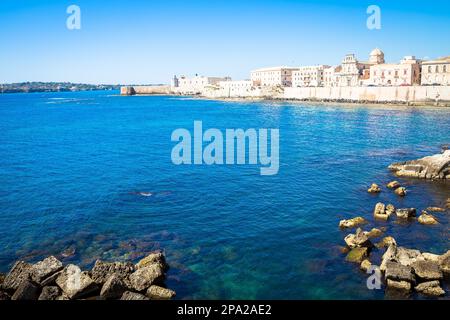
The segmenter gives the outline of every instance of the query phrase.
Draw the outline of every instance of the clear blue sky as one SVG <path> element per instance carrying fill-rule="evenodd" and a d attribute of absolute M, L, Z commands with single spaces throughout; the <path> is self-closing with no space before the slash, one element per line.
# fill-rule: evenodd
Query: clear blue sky
<path fill-rule="evenodd" d="M 295 1 L 291 0 L 210 0 L 206 1 L 172 0 L 123 1 L 79 0 L 66 1 L 62 0 L 0 0 L 0 83 L 26 81 L 65 81 L 91 83 L 168 83 L 173 74 L 229 75 L 235 79 L 249 78 L 249 69 L 277 65 L 290 65 L 339 64 L 344 54 L 355 53 L 360 60 L 365 60 L 373 47 L 380 47 L 385 53 L 387 61 L 397 62 L 405 55 L 415 55 L 420 58 L 450 55 L 450 1 L 356 0 Z M 382 30 L 367 30 L 366 25 L 366 9 L 372 3 L 382 8 Z M 81 9 L 81 30 L 67 30 L 66 25 L 66 7 L 76 3 Z"/>

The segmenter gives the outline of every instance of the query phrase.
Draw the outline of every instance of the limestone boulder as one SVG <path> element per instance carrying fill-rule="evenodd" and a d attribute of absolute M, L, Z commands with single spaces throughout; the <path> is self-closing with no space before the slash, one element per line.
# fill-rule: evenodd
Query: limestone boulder
<path fill-rule="evenodd" d="M 408 161 L 391 164 L 388 168 L 392 171 L 398 176 L 403 177 L 411 177 L 425 179 L 450 179 L 450 150 L 445 150 L 443 153 L 430 156 L 415 160 Z"/>
<path fill-rule="evenodd" d="M 129 277 L 131 287 L 136 291 L 141 292 L 147 289 L 152 285 L 162 284 L 162 282 L 164 279 L 164 274 L 163 270 L 159 264 L 155 263 L 138 269 L 133 273 Z"/>
<path fill-rule="evenodd" d="M 401 265 L 401 264 L 397 262 L 390 261 L 386 263 L 385 278 L 387 280 L 389 279 L 395 281 L 405 281 L 413 283 L 415 283 L 415 278 L 412 267 Z"/>
<path fill-rule="evenodd" d="M 41 283 L 45 280 L 50 277 L 57 272 L 63 269 L 63 263 L 53 256 L 50 256 L 39 262 L 33 265 L 31 269 L 31 279 L 37 283 Z"/>
<path fill-rule="evenodd" d="M 346 261 L 354 263 L 361 263 L 364 259 L 368 257 L 368 248 L 366 247 L 356 247 L 351 250 L 350 251 L 346 257 Z"/>
<path fill-rule="evenodd" d="M 368 259 L 364 259 L 361 263 L 360 265 L 360 269 L 365 272 L 367 272 L 372 265 L 370 261 Z"/>
<path fill-rule="evenodd" d="M 152 300 L 165 300 L 172 299 L 176 295 L 175 291 L 169 289 L 154 285 L 153 285 L 148 288 L 146 295 Z"/>
<path fill-rule="evenodd" d="M 394 212 L 396 212 L 396 216 L 401 219 L 408 219 L 416 216 L 416 209 L 414 208 L 401 208 L 403 209 L 398 209 Z"/>
<path fill-rule="evenodd" d="M 445 212 L 446 210 L 445 208 L 435 207 L 429 207 L 424 211 L 431 212 Z"/>
<path fill-rule="evenodd" d="M 418 221 L 420 223 L 424 225 L 434 225 L 439 223 L 437 219 L 432 215 L 427 213 L 426 211 L 422 211 L 422 214 L 419 216 Z"/>
<path fill-rule="evenodd" d="M 124 292 L 120 300 L 151 300 L 148 298 L 144 295 L 139 293 L 129 291 L 125 291 L 127 292 Z"/>
<path fill-rule="evenodd" d="M 445 295 L 445 291 L 441 288 L 440 283 L 440 282 L 435 280 L 435 281 L 424 282 L 417 285 L 415 288 L 416 291 L 422 294 L 430 296 L 434 296 L 436 297 Z"/>
<path fill-rule="evenodd" d="M 381 192 L 381 188 L 376 184 L 374 183 L 369 187 L 368 192 L 371 193 L 379 193 Z"/>
<path fill-rule="evenodd" d="M 350 228 L 354 228 L 356 227 L 367 223 L 367 220 L 362 217 L 356 217 L 351 219 L 345 220 L 341 220 L 339 223 L 339 227 L 343 229 Z"/>
<path fill-rule="evenodd" d="M 423 261 L 425 260 L 420 251 L 418 250 L 405 248 L 403 247 L 398 247 L 397 250 L 395 260 L 404 266 L 412 266 L 412 264 L 418 261 Z"/>
<path fill-rule="evenodd" d="M 120 276 L 116 274 L 112 274 L 106 281 L 103 285 L 101 290 L 100 295 L 103 299 L 119 299 L 127 289 L 127 287 L 124 282 L 121 276 Z"/>
<path fill-rule="evenodd" d="M 412 267 L 416 276 L 422 280 L 439 280 L 443 278 L 443 274 L 439 267 L 438 263 L 424 260 L 426 261 L 416 261 L 412 263 Z"/>
<path fill-rule="evenodd" d="M 408 292 L 411 291 L 412 286 L 410 281 L 394 281 L 396 280 L 387 279 L 387 287 L 390 289 L 399 290 Z"/>
<path fill-rule="evenodd" d="M 386 236 L 379 242 L 376 245 L 377 248 L 388 248 L 392 243 L 395 246 L 397 246 L 396 240 L 392 237 L 390 236 Z"/>
<path fill-rule="evenodd" d="M 394 193 L 399 196 L 402 196 L 400 197 L 406 196 L 407 193 L 406 188 L 402 187 L 398 187 L 400 188 L 395 189 Z"/>
<path fill-rule="evenodd" d="M 39 286 L 31 281 L 27 280 L 23 280 L 11 298 L 11 300 L 37 300 L 39 296 L 40 290 Z"/>
<path fill-rule="evenodd" d="M 384 272 L 386 271 L 386 267 L 388 262 L 396 262 L 397 260 L 397 247 L 395 244 L 391 243 L 386 250 L 382 257 L 382 260 L 380 266 L 380 270 Z"/>
<path fill-rule="evenodd" d="M 2 289 L 11 293 L 17 290 L 19 286 L 23 281 L 30 280 L 32 265 L 23 261 L 17 261 L 14 265 L 10 271 L 6 276 L 2 284 Z"/>
<path fill-rule="evenodd" d="M 381 203 L 377 203 L 374 209 L 374 213 L 373 214 L 376 219 L 387 221 L 389 219 L 389 215 L 386 211 L 386 207 L 385 204 Z"/>
<path fill-rule="evenodd" d="M 96 284 L 91 278 L 87 272 L 82 272 L 78 266 L 72 264 L 68 264 L 63 270 L 56 280 L 57 285 L 61 288 L 64 294 L 71 299 L 77 299 L 86 296 L 99 288 Z"/>
<path fill-rule="evenodd" d="M 61 295 L 61 291 L 59 287 L 57 286 L 47 286 L 43 287 L 40 295 L 39 296 L 38 300 L 55 300 Z"/>
<path fill-rule="evenodd" d="M 373 246 L 370 240 L 369 239 L 367 232 L 363 232 L 359 227 L 356 231 L 356 234 L 351 234 L 347 235 L 344 239 L 348 247 L 352 248 L 361 247 L 371 247 Z"/>
<path fill-rule="evenodd" d="M 168 265 L 165 258 L 164 253 L 160 251 L 156 252 L 154 252 L 142 259 L 135 265 L 136 269 L 139 269 L 153 264 L 157 264 L 161 266 L 164 271 L 168 270 Z M 358 218 L 354 218 L 356 223 L 360 222 L 361 224 L 359 217 Z"/>
<path fill-rule="evenodd" d="M 397 181 L 393 181 L 389 182 L 386 186 L 388 187 L 386 188 L 392 189 L 396 189 L 400 187 L 401 186 L 399 182 Z"/>
<path fill-rule="evenodd" d="M 97 259 L 94 266 L 91 271 L 91 278 L 96 284 L 100 285 L 104 284 L 109 277 L 113 274 L 120 278 L 124 281 L 127 282 L 128 277 L 136 270 L 133 264 L 129 262 L 105 262 Z"/>

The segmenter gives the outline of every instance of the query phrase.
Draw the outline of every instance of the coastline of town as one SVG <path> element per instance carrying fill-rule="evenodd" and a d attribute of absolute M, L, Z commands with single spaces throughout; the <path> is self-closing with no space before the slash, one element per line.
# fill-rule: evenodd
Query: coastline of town
<path fill-rule="evenodd" d="M 250 72 L 250 80 L 233 80 L 229 77 L 212 77 L 195 75 L 192 79 L 184 76 L 174 76 L 170 85 L 146 86 L 123 86 L 120 91 L 121 95 L 171 95 L 192 96 L 217 100 L 243 100 L 248 101 L 273 100 L 300 101 L 317 103 L 372 104 L 385 104 L 419 106 L 431 106 L 450 107 L 450 56 L 433 60 L 420 60 L 413 56 L 406 56 L 398 63 L 386 63 L 384 53 L 377 48 L 370 52 L 368 61 L 359 61 L 354 54 L 346 54 L 340 65 L 336 66 L 323 65 L 292 67 L 282 66 L 257 69 Z"/>

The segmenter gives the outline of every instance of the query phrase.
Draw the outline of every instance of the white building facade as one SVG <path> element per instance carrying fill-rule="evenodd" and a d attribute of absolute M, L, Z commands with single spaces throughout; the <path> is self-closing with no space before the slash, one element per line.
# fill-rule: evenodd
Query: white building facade
<path fill-rule="evenodd" d="M 421 67 L 421 85 L 450 85 L 450 56 L 448 57 L 442 58 L 434 60 L 427 61 L 423 61 Z"/>
<path fill-rule="evenodd" d="M 172 83 L 178 83 L 178 87 L 174 87 L 174 91 L 183 94 L 200 94 L 204 91 L 206 87 L 211 86 L 218 85 L 219 82 L 224 81 L 229 81 L 232 79 L 229 77 L 211 77 L 197 76 L 189 78 L 182 76 L 177 81 L 173 80 Z"/>
<path fill-rule="evenodd" d="M 324 80 L 324 70 L 330 67 L 329 66 L 323 65 L 319 65 L 315 66 L 304 66 L 300 67 L 292 72 L 292 87 L 314 87 L 323 86 Z"/>
<path fill-rule="evenodd" d="M 420 84 L 420 62 L 416 60 L 414 56 L 406 56 L 401 60 L 399 64 L 380 64 L 374 65 L 370 67 L 370 85 L 379 86 L 408 86 Z"/>
<path fill-rule="evenodd" d="M 298 68 L 284 67 L 272 67 L 270 68 L 264 68 L 251 71 L 251 79 L 253 86 L 258 87 L 274 87 L 278 86 L 281 87 L 292 87 L 292 75 L 293 71 L 298 70 Z"/>

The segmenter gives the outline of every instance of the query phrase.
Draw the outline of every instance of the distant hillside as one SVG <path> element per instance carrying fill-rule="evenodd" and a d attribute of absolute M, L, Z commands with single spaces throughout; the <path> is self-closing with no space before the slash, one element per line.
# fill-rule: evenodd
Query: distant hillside
<path fill-rule="evenodd" d="M 65 82 L 21 82 L 23 83 L 0 84 L 0 93 L 16 93 L 39 92 L 56 92 L 79 91 L 107 90 L 119 90 L 121 85 L 100 85 L 84 84 Z"/>

